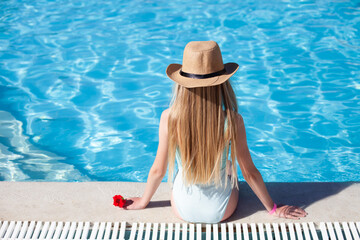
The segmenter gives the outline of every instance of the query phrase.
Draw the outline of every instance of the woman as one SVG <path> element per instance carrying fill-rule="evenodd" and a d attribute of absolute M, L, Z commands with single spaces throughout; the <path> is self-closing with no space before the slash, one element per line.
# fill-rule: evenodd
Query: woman
<path fill-rule="evenodd" d="M 234 63 L 223 64 L 220 48 L 216 42 L 212 41 L 189 42 L 184 49 L 183 64 L 170 64 L 166 71 L 169 78 L 176 82 L 174 94 L 170 108 L 165 110 L 161 116 L 159 130 L 159 144 L 157 154 L 149 175 L 143 196 L 129 199 L 131 203 L 125 209 L 142 209 L 146 207 L 166 173 L 169 164 L 169 179 L 173 175 L 175 163 L 178 167 L 172 190 L 171 204 L 174 212 L 178 218 L 190 222 L 217 223 L 230 217 L 236 208 L 238 201 L 238 188 L 236 164 L 237 161 L 245 179 L 269 213 L 281 217 L 296 219 L 308 215 L 303 209 L 287 205 L 279 207 L 273 202 L 266 188 L 261 175 L 254 165 L 247 145 L 245 129 L 243 119 L 238 112 L 235 94 L 228 79 L 238 70 L 238 64 Z"/>

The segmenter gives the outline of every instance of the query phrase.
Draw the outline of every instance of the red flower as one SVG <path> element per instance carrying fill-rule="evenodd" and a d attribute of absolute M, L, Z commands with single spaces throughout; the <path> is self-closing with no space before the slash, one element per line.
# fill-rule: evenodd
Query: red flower
<path fill-rule="evenodd" d="M 120 195 L 115 195 L 113 198 L 114 202 L 113 203 L 114 206 L 119 206 L 117 207 L 123 208 L 126 202 L 126 200 Z"/>

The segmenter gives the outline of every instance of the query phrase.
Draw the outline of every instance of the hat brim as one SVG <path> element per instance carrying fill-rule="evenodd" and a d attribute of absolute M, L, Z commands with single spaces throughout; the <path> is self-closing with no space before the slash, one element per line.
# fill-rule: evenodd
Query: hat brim
<path fill-rule="evenodd" d="M 214 77 L 202 79 L 197 79 L 186 77 L 180 75 L 180 71 L 182 66 L 181 64 L 171 64 L 167 67 L 166 72 L 167 76 L 172 80 L 185 87 L 189 88 L 202 87 L 213 86 L 218 85 L 226 81 L 238 70 L 239 66 L 237 63 L 231 63 L 233 62 L 224 64 L 224 67 L 226 72 L 224 74 Z"/>

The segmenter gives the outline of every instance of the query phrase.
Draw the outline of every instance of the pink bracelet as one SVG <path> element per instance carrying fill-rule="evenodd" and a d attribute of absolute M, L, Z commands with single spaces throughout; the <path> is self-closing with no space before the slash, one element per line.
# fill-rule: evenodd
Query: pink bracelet
<path fill-rule="evenodd" d="M 274 202 L 274 204 L 273 209 L 270 211 L 269 212 L 270 216 L 271 215 L 276 212 L 277 206 Z"/>

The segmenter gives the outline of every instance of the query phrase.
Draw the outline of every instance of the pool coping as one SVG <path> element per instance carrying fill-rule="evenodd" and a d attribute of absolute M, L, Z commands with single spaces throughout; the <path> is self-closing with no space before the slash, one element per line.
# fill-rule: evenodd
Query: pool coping
<path fill-rule="evenodd" d="M 133 211 L 117 208 L 112 205 L 112 196 L 118 194 L 128 197 L 135 196 L 141 196 L 145 187 L 145 183 L 124 182 L 0 182 L 0 221 L 70 221 L 111 222 L 121 221 L 132 222 L 163 222 L 167 223 L 184 222 L 175 217 L 171 210 L 170 201 L 171 183 L 161 183 L 150 204 L 146 209 Z M 280 183 L 272 182 L 266 183 L 269 192 L 275 202 L 300 206 L 308 212 L 308 217 L 299 220 L 282 219 L 268 215 L 261 203 L 246 182 L 240 182 L 239 189 L 239 204 L 234 214 L 226 222 L 264 223 L 269 222 L 356 222 L 360 221 L 360 182 L 294 182 Z"/>

